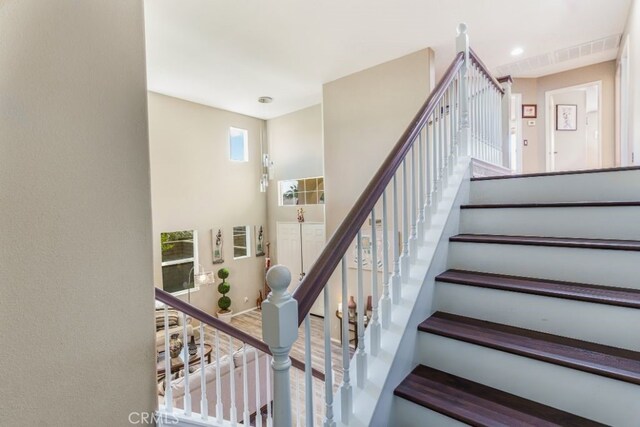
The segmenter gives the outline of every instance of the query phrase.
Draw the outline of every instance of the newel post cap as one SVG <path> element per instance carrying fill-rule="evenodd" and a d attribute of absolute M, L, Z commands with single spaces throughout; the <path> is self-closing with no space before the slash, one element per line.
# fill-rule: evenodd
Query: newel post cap
<path fill-rule="evenodd" d="M 298 337 L 298 305 L 296 301 L 287 290 L 287 288 L 291 282 L 291 274 L 287 267 L 281 265 L 277 265 L 270 268 L 266 276 L 267 283 L 272 290 L 267 299 L 263 302 L 262 309 L 262 324 L 263 340 L 272 350 L 275 348 L 289 348 Z"/>
<path fill-rule="evenodd" d="M 468 28 L 466 23 L 461 23 L 457 26 L 457 30 L 458 34 L 463 34 L 467 33 L 467 30 Z"/>

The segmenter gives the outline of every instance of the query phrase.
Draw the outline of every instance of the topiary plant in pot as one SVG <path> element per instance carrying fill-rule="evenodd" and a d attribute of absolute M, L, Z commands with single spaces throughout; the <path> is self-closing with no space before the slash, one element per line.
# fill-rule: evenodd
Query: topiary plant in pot
<path fill-rule="evenodd" d="M 218 311 L 217 316 L 222 321 L 229 323 L 231 319 L 233 313 L 231 309 L 231 299 L 226 295 L 230 290 L 230 283 L 226 281 L 230 274 L 228 268 L 220 268 L 217 273 L 218 277 L 223 280 L 218 286 L 218 291 L 222 296 L 218 301 L 218 306 L 220 310 Z"/>

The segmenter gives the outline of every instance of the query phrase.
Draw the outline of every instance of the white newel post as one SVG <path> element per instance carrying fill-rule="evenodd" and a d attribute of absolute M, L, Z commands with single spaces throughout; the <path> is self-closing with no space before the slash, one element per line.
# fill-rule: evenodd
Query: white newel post
<path fill-rule="evenodd" d="M 511 94 L 513 79 L 509 76 L 500 83 L 504 91 L 502 98 L 502 105 L 501 103 L 502 113 L 501 117 L 502 119 L 501 127 L 502 141 L 502 165 L 506 168 L 510 168 L 511 164 L 510 135 L 511 104 Z"/>
<path fill-rule="evenodd" d="M 290 376 L 291 362 L 289 356 L 291 347 L 298 337 L 298 307 L 297 302 L 287 290 L 291 280 L 291 274 L 285 266 L 277 265 L 267 271 L 266 279 L 269 286 L 272 291 L 262 305 L 262 328 L 263 340 L 269 347 L 273 356 L 272 366 L 274 383 L 273 394 L 273 426 L 288 427 L 292 426 L 291 403 Z"/>
<path fill-rule="evenodd" d="M 470 65 L 469 46 L 469 38 L 467 32 L 467 25 L 464 23 L 459 23 L 457 30 L 456 46 L 457 52 L 464 52 L 464 63 L 460 71 L 460 124 L 460 131 L 459 140 L 460 154 L 463 156 L 469 156 L 471 153 L 471 135 L 470 124 L 468 78 L 468 73 Z"/>

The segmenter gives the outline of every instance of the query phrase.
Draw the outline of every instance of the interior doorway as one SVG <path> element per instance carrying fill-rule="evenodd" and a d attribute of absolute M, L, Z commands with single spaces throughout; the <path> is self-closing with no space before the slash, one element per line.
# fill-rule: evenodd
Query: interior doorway
<path fill-rule="evenodd" d="M 601 104 L 602 92 L 602 81 L 598 81 L 546 92 L 545 98 L 546 102 L 546 168 L 547 172 L 593 169 L 598 169 L 602 167 L 602 149 L 601 134 L 602 112 Z"/>
<path fill-rule="evenodd" d="M 325 227 L 324 223 L 305 222 L 301 224 L 297 222 L 277 222 L 277 263 L 288 267 L 292 276 L 292 281 L 288 289 L 290 293 L 298 286 L 301 271 L 307 273 L 324 248 L 325 244 Z M 324 314 L 323 294 L 321 294 L 316 301 L 311 309 L 311 313 L 323 316 Z M 300 235 L 302 229 L 302 239 Z"/>
<path fill-rule="evenodd" d="M 516 174 L 521 174 L 523 167 L 523 147 L 522 124 L 522 95 L 518 93 L 511 94 L 510 113 L 509 136 L 510 164 L 509 166 L 512 172 Z"/>

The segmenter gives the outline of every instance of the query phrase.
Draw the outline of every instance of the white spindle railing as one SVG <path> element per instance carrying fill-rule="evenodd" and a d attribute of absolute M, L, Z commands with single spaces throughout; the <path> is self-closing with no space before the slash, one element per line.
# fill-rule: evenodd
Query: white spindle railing
<path fill-rule="evenodd" d="M 335 311 L 330 289 L 324 281 L 324 315 L 322 328 L 313 328 L 308 302 L 287 292 L 292 274 L 283 266 L 275 266 L 267 273 L 267 282 L 272 291 L 262 305 L 262 335 L 264 343 L 242 334 L 231 336 L 232 331 L 222 325 L 207 327 L 202 323 L 192 332 L 184 302 L 174 303 L 183 308 L 180 332 L 184 344 L 182 376 L 174 377 L 176 368 L 170 357 L 172 335 L 168 307 L 163 308 L 165 361 L 158 366 L 165 371 L 164 390 L 161 396 L 161 411 L 217 424 L 246 425 L 255 417 L 254 426 L 284 427 L 321 424 L 325 427 L 350 424 L 354 415 L 354 395 L 365 389 L 370 374 L 366 367 L 378 358 L 393 320 L 393 310 L 399 310 L 403 286 L 415 286 L 410 280 L 411 266 L 416 260 L 459 157 L 467 156 L 498 165 L 504 163 L 504 110 L 503 91 L 469 47 L 465 26 L 460 24 L 457 41 L 458 55 L 412 124 L 385 163 L 390 169 L 376 175 L 382 184 L 371 183 L 376 194 L 363 202 L 367 209 L 356 206 L 349 215 L 359 219 L 349 223 L 348 239 L 355 239 L 355 272 L 350 271 L 351 259 L 343 245 L 329 272 L 341 265 L 340 285 L 341 311 Z M 298 325 L 304 323 L 304 363 L 294 360 L 294 373 L 289 352 L 298 338 Z M 331 318 L 336 314 L 340 317 L 342 342 L 339 347 L 332 342 Z M 189 356 L 188 337 L 199 330 L 198 355 Z M 351 289 L 349 283 L 355 288 L 357 307 L 354 319 L 348 305 Z M 321 353 L 324 378 L 312 365 L 317 353 Z M 315 273 L 313 266 L 294 293 L 305 289 L 305 281 Z M 370 292 L 364 282 L 365 266 L 371 270 Z M 371 295 L 371 315 L 366 319 L 367 296 L 364 290 Z M 339 392 L 339 413 L 334 410 L 334 392 Z M 341 372 L 342 379 L 334 390 L 334 374 Z M 356 344 L 352 350 L 350 335 L 354 331 Z M 321 256 L 335 257 L 328 248 Z M 198 314 L 212 325 L 216 321 Z M 298 303 L 306 310 L 298 314 Z M 354 369 L 356 389 L 352 386 Z M 236 385 L 236 375 L 243 380 Z M 215 407 L 215 417 L 208 412 Z M 338 356 L 334 362 L 332 348 Z M 266 404 L 266 414 L 260 411 Z"/>
<path fill-rule="evenodd" d="M 354 281 L 357 304 L 355 323 L 355 381 L 358 389 L 363 389 L 370 374 L 367 370 L 368 358 L 379 358 L 382 341 L 392 321 L 392 313 L 401 300 L 401 286 L 410 285 L 411 264 L 416 261 L 417 255 L 448 185 L 460 156 L 467 156 L 498 165 L 502 163 L 502 90 L 474 53 L 470 51 L 465 27 L 462 23 L 458 29 L 458 56 L 422 111 L 423 115 L 415 119 L 408 142 L 402 144 L 402 159 L 387 160 L 394 163 L 394 173 L 375 176 L 384 176 L 386 187 L 375 195 L 379 198 L 374 202 L 367 201 L 369 228 L 364 223 L 357 229 L 349 222 L 355 234 L 348 234 L 355 239 L 355 273 L 349 273 L 347 252 L 341 252 L 341 260 L 331 265 L 333 269 L 341 263 L 341 288 L 342 310 L 336 313 L 342 318 L 341 337 L 342 382 L 338 388 L 340 403 L 340 422 L 348 425 L 353 415 L 353 398 L 350 337 L 348 300 L 350 281 Z M 323 425 L 333 426 L 332 350 L 330 319 L 332 315 L 330 288 L 324 285 L 324 338 L 325 384 Z M 365 265 L 371 268 L 371 319 L 365 319 L 366 300 L 363 269 Z M 274 403 L 283 400 L 290 402 L 292 394 L 288 388 L 275 387 Z M 303 319 L 305 326 L 305 351 L 311 352 L 310 328 L 307 314 Z M 296 324 L 297 306 L 279 319 Z M 312 268 L 294 293 L 297 301 L 305 288 L 305 282 L 314 272 Z M 310 426 L 314 415 L 311 408 L 307 408 L 305 419 Z M 307 374 L 306 389 L 313 388 L 311 376 Z M 286 270 L 284 266 L 274 266 L 271 271 Z M 307 406 L 312 405 L 311 395 L 307 395 Z M 356 216 L 357 205 L 348 216 Z M 370 244 L 364 247 L 365 237 L 369 237 Z M 381 231 L 377 222 L 381 211 Z M 311 306 L 304 300 L 305 310 Z M 365 322 L 368 330 L 365 341 Z M 380 261 L 382 271 L 377 270 Z M 283 426 L 292 425 L 284 421 Z M 375 188 L 373 181 L 369 187 Z"/>

